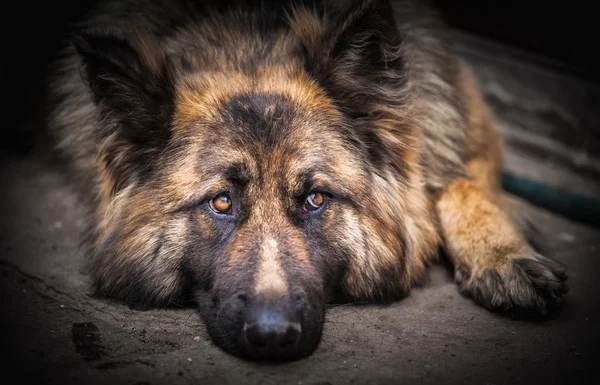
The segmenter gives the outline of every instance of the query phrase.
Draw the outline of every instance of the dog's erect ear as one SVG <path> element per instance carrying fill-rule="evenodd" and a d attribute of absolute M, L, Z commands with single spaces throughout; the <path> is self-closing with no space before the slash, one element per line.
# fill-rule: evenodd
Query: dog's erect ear
<path fill-rule="evenodd" d="M 124 137 L 129 139 L 135 144 L 159 145 L 156 141 L 161 141 L 167 133 L 174 102 L 173 97 L 173 86 L 168 75 L 166 59 L 158 44 L 141 34 L 132 35 L 132 42 L 111 36 L 100 36 L 83 33 L 77 33 L 73 39 L 74 44 L 83 59 L 85 74 L 96 101 L 104 114 L 113 116 L 122 127 Z"/>
<path fill-rule="evenodd" d="M 103 147 L 105 151 L 103 155 L 108 167 L 120 177 L 129 177 L 126 173 L 137 171 L 145 172 L 150 163 L 147 156 L 153 156 L 167 143 L 170 136 L 170 125 L 174 107 L 174 95 L 173 84 L 169 76 L 167 61 L 159 45 L 146 35 L 136 33 L 126 40 L 112 36 L 96 35 L 81 32 L 74 35 L 72 41 L 82 58 L 83 74 L 91 89 L 103 123 L 99 134 L 105 142 Z M 139 165 L 142 169 L 136 170 Z"/>
<path fill-rule="evenodd" d="M 292 26 L 300 38 L 305 55 L 307 69 L 332 96 L 340 99 L 354 107 L 359 107 L 370 100 L 380 103 L 376 96 L 404 86 L 406 80 L 405 67 L 401 47 L 402 39 L 397 27 L 392 6 L 390 0 L 359 0 L 337 19 L 333 26 L 325 26 L 315 17 L 311 18 L 297 11 Z"/>
<path fill-rule="evenodd" d="M 336 105 L 351 121 L 351 126 L 371 155 L 373 164 L 392 164 L 400 174 L 407 175 L 405 157 L 414 142 L 414 125 L 407 107 L 410 94 L 407 83 L 407 63 L 403 45 L 403 38 L 396 23 L 391 0 L 357 0 L 352 6 L 329 25 L 318 15 L 305 9 L 294 10 L 290 25 L 299 38 L 307 72 L 314 78 Z"/>

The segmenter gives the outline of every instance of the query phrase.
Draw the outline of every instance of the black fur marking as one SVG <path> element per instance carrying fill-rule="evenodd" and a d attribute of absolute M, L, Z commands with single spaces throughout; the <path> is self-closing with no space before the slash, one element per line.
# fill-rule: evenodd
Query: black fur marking
<path fill-rule="evenodd" d="M 227 168 L 224 174 L 225 179 L 229 180 L 237 184 L 244 188 L 251 179 L 251 173 L 247 165 L 243 164 L 234 164 Z"/>
<path fill-rule="evenodd" d="M 390 61 L 385 55 L 385 50 L 398 45 L 401 40 L 394 17 L 394 11 L 390 2 L 386 0 L 374 0 L 370 1 L 360 2 L 358 6 L 350 9 L 342 19 L 342 23 L 333 34 L 337 34 L 331 53 L 331 57 L 350 60 L 352 54 L 363 59 L 354 64 L 360 68 L 368 70 L 393 68 L 402 63 L 397 57 Z"/>
<path fill-rule="evenodd" d="M 247 138 L 254 142 L 263 144 L 271 149 L 282 141 L 281 140 L 289 131 L 291 124 L 297 116 L 297 111 L 283 95 L 255 92 L 257 93 L 245 93 L 234 96 L 220 108 L 221 113 L 228 124 L 229 129 L 235 131 L 234 134 L 243 133 L 245 135 L 237 135 L 243 139 Z"/>
<path fill-rule="evenodd" d="M 234 266 L 224 267 L 220 259 L 226 257 L 222 250 L 216 250 L 217 256 L 213 257 L 217 263 L 211 263 L 209 268 L 215 271 L 216 280 L 210 290 L 203 290 L 199 286 L 196 295 L 200 313 L 214 342 L 223 349 L 235 355 L 247 358 L 254 358 L 247 349 L 242 332 L 244 322 L 252 306 L 256 306 L 264 298 L 248 289 L 254 280 L 258 264 L 256 259 L 260 254 L 260 246 L 264 240 L 259 236 L 247 245 L 247 249 Z M 286 246 L 285 238 L 281 238 L 280 260 L 289 282 L 296 282 L 298 290 L 294 290 L 279 299 L 281 306 L 300 313 L 303 333 L 300 349 L 293 354 L 301 356 L 308 355 L 318 345 L 318 341 L 321 335 L 324 307 L 324 301 L 319 285 L 315 285 L 315 280 L 305 276 L 306 272 L 295 268 L 295 251 Z M 268 357 L 277 360 L 287 360 L 300 357 Z M 190 259 L 188 263 L 197 265 L 206 263 Z M 201 268 L 190 265 L 192 270 Z M 306 295 L 293 295 L 300 292 Z"/>

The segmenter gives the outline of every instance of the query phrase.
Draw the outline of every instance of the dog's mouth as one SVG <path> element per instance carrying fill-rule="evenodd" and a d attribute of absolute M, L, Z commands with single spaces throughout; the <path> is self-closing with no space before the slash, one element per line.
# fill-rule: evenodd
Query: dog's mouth
<path fill-rule="evenodd" d="M 212 340 L 218 347 L 235 356 L 248 360 L 278 362 L 294 361 L 307 357 L 318 347 L 321 338 L 325 312 L 324 303 L 311 303 L 305 295 L 281 297 L 274 300 L 251 298 L 244 293 L 240 293 L 222 300 L 207 291 L 197 295 L 200 314 Z"/>

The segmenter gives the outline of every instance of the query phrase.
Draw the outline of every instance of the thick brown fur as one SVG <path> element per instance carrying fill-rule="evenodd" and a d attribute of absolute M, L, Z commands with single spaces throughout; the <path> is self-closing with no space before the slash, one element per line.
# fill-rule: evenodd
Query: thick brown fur
<path fill-rule="evenodd" d="M 51 84 L 55 107 L 49 123 L 59 151 L 69 162 L 90 210 L 91 272 L 97 294 L 125 300 L 133 306 L 167 306 L 195 298 L 215 343 L 236 354 L 249 355 L 240 332 L 249 308 L 266 301 L 284 308 L 301 308 L 302 339 L 293 357 L 309 354 L 319 341 L 325 302 L 339 296 L 349 300 L 390 301 L 404 297 L 422 278 L 443 247 L 456 268 L 456 277 L 462 291 L 492 310 L 542 310 L 566 290 L 563 267 L 533 251 L 504 206 L 499 183 L 503 148 L 490 110 L 484 102 L 471 71 L 448 48 L 443 29 L 432 11 L 419 2 L 373 0 L 350 2 L 223 2 L 219 4 L 133 0 L 106 4 L 80 25 Z M 231 212 L 225 216 L 211 211 L 209 201 L 225 191 L 233 200 Z M 307 196 L 318 190 L 326 197 L 323 207 L 313 213 L 302 210 Z"/>

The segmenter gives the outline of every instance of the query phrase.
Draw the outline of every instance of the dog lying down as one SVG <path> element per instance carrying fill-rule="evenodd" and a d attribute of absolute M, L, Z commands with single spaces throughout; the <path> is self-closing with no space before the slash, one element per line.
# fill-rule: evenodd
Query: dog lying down
<path fill-rule="evenodd" d="M 418 1 L 361 0 L 353 1 L 239 1 L 129 0 L 104 3 L 77 25 L 51 80 L 52 104 L 50 131 L 58 153 L 66 160 L 89 213 L 89 254 L 95 294 L 122 300 L 136 308 L 175 306 L 194 301 L 214 343 L 236 356 L 265 360 L 295 360 L 309 355 L 318 347 L 328 301 L 388 302 L 401 299 L 425 277 L 427 267 L 443 252 L 453 265 L 461 292 L 492 311 L 544 313 L 566 290 L 564 267 L 533 250 L 501 190 L 502 146 L 490 109 L 484 102 L 470 69 L 449 50 L 444 28 L 433 12 Z"/>

